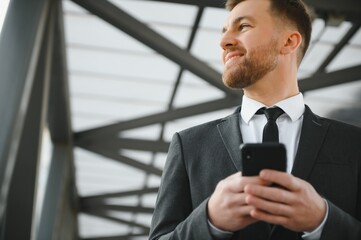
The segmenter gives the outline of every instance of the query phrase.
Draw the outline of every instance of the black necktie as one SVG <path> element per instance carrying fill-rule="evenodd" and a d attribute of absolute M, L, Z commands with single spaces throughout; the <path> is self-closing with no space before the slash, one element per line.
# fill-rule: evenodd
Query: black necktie
<path fill-rule="evenodd" d="M 275 108 L 262 108 L 258 110 L 256 114 L 265 114 L 266 118 L 267 118 L 267 122 L 264 128 L 263 133 L 263 141 L 261 142 L 279 142 L 279 138 L 278 129 L 276 122 L 277 118 L 284 113 L 284 111 L 278 107 L 273 107 Z"/>

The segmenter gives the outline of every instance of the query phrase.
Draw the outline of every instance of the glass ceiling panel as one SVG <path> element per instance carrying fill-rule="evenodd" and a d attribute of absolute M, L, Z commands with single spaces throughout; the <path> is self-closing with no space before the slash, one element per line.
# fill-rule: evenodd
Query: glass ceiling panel
<path fill-rule="evenodd" d="M 311 42 L 314 41 L 318 41 L 322 35 L 325 30 L 325 24 L 324 20 L 320 19 L 321 18 L 317 18 L 313 20 L 312 27 Z"/>
<path fill-rule="evenodd" d="M 350 41 L 350 44 L 354 45 L 360 48 L 361 48 L 361 27 Z"/>
<path fill-rule="evenodd" d="M 159 55 L 132 54 L 113 51 L 95 51 L 91 49 L 82 49 L 69 47 L 68 50 L 69 71 L 76 71 L 87 72 L 97 74 L 106 74 L 132 77 L 156 79 L 166 79 L 170 81 L 174 81 L 177 71 L 178 73 L 179 66 Z"/>
<path fill-rule="evenodd" d="M 361 64 L 361 48 L 355 46 L 349 45 L 342 49 L 342 50 L 330 64 L 327 68 L 327 71 L 331 72 L 334 71 L 354 66 L 359 65 Z M 359 44 L 361 47 L 361 40 L 360 38 Z"/>
<path fill-rule="evenodd" d="M 63 6 L 63 10 L 64 14 L 71 12 L 72 13 L 77 13 L 88 14 L 88 11 L 81 7 L 69 0 L 62 0 Z"/>
<path fill-rule="evenodd" d="M 78 131 L 85 130 L 91 128 L 98 127 L 128 119 L 142 117 L 142 116 L 164 111 L 166 106 L 152 105 L 146 102 L 141 102 L 135 103 L 131 101 L 113 102 L 97 100 L 98 99 L 88 99 L 90 98 L 83 99 L 78 96 L 72 97 L 71 107 L 73 118 L 73 130 Z"/>
<path fill-rule="evenodd" d="M 220 99 L 224 97 L 225 95 L 223 92 L 217 89 L 209 84 L 204 84 L 203 86 L 199 86 L 187 84 L 184 84 L 182 81 L 179 86 L 179 89 L 176 95 L 174 102 L 174 106 L 177 108 L 188 106 L 204 102 L 210 101 L 216 99 Z M 221 78 L 220 81 L 222 81 Z"/>
<path fill-rule="evenodd" d="M 124 52 L 137 53 L 144 53 L 149 54 L 155 52 L 133 38 L 95 16 L 87 14 L 78 14 L 66 13 L 65 20 L 65 24 L 67 43 L 68 46 L 101 50 L 108 51 L 118 51 L 123 50 Z"/>
<path fill-rule="evenodd" d="M 76 132 L 94 128 L 99 127 L 117 122 L 118 122 L 119 118 L 115 116 L 97 116 L 99 115 L 94 116 L 91 114 L 74 112 L 74 111 L 70 114 L 74 115 L 72 117 L 72 127 L 75 132 L 76 130 Z"/>
<path fill-rule="evenodd" d="M 183 72 L 182 83 L 185 85 L 191 87 L 198 87 L 209 86 L 209 83 L 190 72 L 186 70 Z M 221 79 L 220 80 L 221 82 Z"/>
<path fill-rule="evenodd" d="M 83 238 L 90 237 L 95 237 L 110 236 L 120 234 L 125 234 L 129 233 L 129 227 L 122 224 L 116 223 L 109 220 L 105 220 L 101 218 L 96 217 L 84 214 L 80 214 L 79 219 L 79 228 L 80 234 Z"/>
<path fill-rule="evenodd" d="M 208 63 L 215 61 L 221 61 L 221 54 L 220 41 L 221 37 L 222 29 L 226 20 L 227 15 L 227 11 L 223 9 L 217 8 L 205 8 L 200 24 L 200 27 L 197 32 L 193 46 L 191 51 L 194 55 Z"/>
<path fill-rule="evenodd" d="M 198 31 L 194 41 L 193 47 L 191 52 L 196 56 L 204 61 L 219 61 L 221 58 L 221 49 L 220 45 L 221 33 L 221 29 L 219 29 L 219 31 L 207 29 L 200 28 Z"/>
<path fill-rule="evenodd" d="M 171 97 L 171 93 L 173 86 L 160 81 L 154 82 L 150 80 L 146 82 L 133 79 L 128 80 L 123 78 L 115 79 L 103 78 L 100 76 L 85 76 L 72 76 L 72 81 L 70 82 L 72 91 L 70 92 L 75 96 L 79 96 L 102 99 L 112 101 L 128 101 L 142 102 L 146 101 L 148 104 L 165 105 Z M 149 89 L 153 89 L 150 92 Z"/>
<path fill-rule="evenodd" d="M 165 24 L 151 24 L 148 26 L 163 36 L 167 38 L 174 43 L 180 47 L 184 49 L 187 47 L 190 33 L 191 33 L 191 28 L 189 27 L 185 27 L 177 25 L 177 26 Z"/>
<path fill-rule="evenodd" d="M 320 41 L 329 42 L 327 43 L 335 44 L 339 42 L 344 36 L 350 28 L 351 28 L 352 24 L 348 22 L 343 22 L 338 26 L 327 26 L 325 31 L 320 39 Z"/>
<path fill-rule="evenodd" d="M 329 55 L 329 53 L 333 50 L 334 46 L 330 44 L 320 43 L 322 42 L 318 42 L 311 45 L 310 46 L 308 52 L 304 58 L 303 62 L 301 63 L 300 70 L 312 73 L 316 71 L 323 62 L 325 58 Z"/>
<path fill-rule="evenodd" d="M 219 8 L 205 8 L 203 16 L 201 20 L 200 26 L 203 28 L 216 31 L 220 34 L 227 18 L 228 14 L 228 13 L 225 9 Z"/>
<path fill-rule="evenodd" d="M 147 164 L 151 164 L 153 160 L 153 153 L 152 153 L 148 151 L 140 151 L 123 149 L 119 151 L 119 154 L 129 157 L 143 163 Z M 146 176 L 147 174 L 143 175 Z M 145 184 L 145 182 L 142 183 Z"/>

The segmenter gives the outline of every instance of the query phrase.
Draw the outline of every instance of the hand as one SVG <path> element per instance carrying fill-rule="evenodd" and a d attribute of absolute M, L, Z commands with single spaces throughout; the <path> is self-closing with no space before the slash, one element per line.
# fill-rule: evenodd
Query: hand
<path fill-rule="evenodd" d="M 250 212 L 256 208 L 252 206 L 247 205 L 245 201 L 246 195 L 244 192 L 244 187 L 250 184 L 257 186 L 265 185 L 268 183 L 257 177 L 242 177 L 240 171 L 224 179 L 217 184 L 217 186 L 208 203 L 208 216 L 211 223 L 216 227 L 222 230 L 234 232 L 247 226 L 259 220 L 250 217 Z"/>
<path fill-rule="evenodd" d="M 260 174 L 260 180 L 269 181 L 278 184 L 284 188 L 259 186 L 259 184 L 250 184 L 245 187 L 245 192 L 247 196 L 245 200 L 248 205 L 253 206 L 250 214 L 253 218 L 274 224 L 281 225 L 291 230 L 299 232 L 311 232 L 317 228 L 320 225 L 324 218 L 326 213 L 326 203 L 310 184 L 303 180 L 286 173 L 272 170 L 263 170 Z"/>

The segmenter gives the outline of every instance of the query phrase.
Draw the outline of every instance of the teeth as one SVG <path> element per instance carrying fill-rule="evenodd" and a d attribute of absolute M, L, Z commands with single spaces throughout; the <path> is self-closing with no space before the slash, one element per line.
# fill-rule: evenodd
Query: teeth
<path fill-rule="evenodd" d="M 234 56 L 230 58 L 226 61 L 226 64 L 231 61 L 231 60 L 235 58 L 239 58 L 241 56 L 235 55 L 237 56 Z"/>

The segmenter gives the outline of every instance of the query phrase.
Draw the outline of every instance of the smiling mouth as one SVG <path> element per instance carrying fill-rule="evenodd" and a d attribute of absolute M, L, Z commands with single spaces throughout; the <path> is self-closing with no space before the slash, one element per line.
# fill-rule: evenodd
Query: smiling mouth
<path fill-rule="evenodd" d="M 226 60 L 225 65 L 231 62 L 232 60 L 243 57 L 245 55 L 236 55 L 231 57 Z"/>

